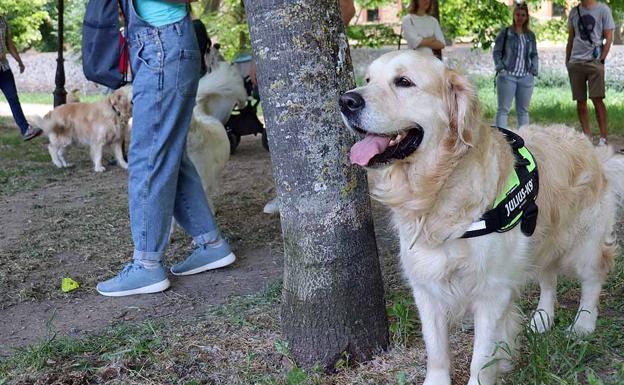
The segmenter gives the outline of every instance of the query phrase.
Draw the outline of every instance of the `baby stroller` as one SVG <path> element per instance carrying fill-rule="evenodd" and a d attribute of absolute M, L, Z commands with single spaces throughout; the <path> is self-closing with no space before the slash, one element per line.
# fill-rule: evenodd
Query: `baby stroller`
<path fill-rule="evenodd" d="M 266 132 L 264 126 L 257 116 L 257 108 L 260 101 L 257 87 L 254 86 L 249 75 L 252 63 L 252 55 L 240 55 L 234 59 L 233 64 L 237 67 L 243 78 L 245 88 L 249 97 L 246 105 L 242 108 L 234 109 L 229 119 L 225 125 L 228 138 L 230 142 L 230 153 L 233 154 L 240 142 L 241 136 L 253 134 L 253 135 L 262 134 L 262 146 L 268 151 L 269 150 Z"/>

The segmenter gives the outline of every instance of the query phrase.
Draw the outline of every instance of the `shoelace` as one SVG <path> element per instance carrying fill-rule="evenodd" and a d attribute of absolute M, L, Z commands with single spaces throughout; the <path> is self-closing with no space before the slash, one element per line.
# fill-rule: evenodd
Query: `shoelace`
<path fill-rule="evenodd" d="M 135 266 L 135 262 L 133 261 L 125 266 L 119 274 L 118 277 L 120 278 L 126 276 L 133 270 L 138 266 Z"/>

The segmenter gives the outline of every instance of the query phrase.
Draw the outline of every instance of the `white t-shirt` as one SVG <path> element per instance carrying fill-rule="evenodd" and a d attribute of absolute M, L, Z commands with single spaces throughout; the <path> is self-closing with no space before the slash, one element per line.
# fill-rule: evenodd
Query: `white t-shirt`
<path fill-rule="evenodd" d="M 418 47 L 418 46 L 424 38 L 433 36 L 434 37 L 443 44 L 446 42 L 437 19 L 429 15 L 419 16 L 415 14 L 407 14 L 402 21 L 402 27 L 403 35 L 408 44 L 408 48 L 428 53 L 433 54 L 432 48 L 426 47 Z"/>

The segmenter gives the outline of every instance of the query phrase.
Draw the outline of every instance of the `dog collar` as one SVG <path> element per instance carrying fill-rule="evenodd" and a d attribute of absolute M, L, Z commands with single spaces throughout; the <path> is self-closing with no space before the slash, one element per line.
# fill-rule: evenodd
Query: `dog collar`
<path fill-rule="evenodd" d="M 511 230 L 520 222 L 522 232 L 527 236 L 531 236 L 535 230 L 538 212 L 538 208 L 535 202 L 539 188 L 539 179 L 537 166 L 534 157 L 524 145 L 524 140 L 518 135 L 506 129 L 497 127 L 500 132 L 504 134 L 513 151 L 515 159 L 515 166 L 508 178 L 504 191 L 496 197 L 493 207 L 481 216 L 479 221 L 473 223 L 461 238 L 470 238 L 497 232 L 501 233 Z"/>
<path fill-rule="evenodd" d="M 112 104 L 111 103 L 111 107 L 115 113 L 119 116 L 121 116 L 122 115 L 120 111 L 116 109 L 114 105 Z"/>

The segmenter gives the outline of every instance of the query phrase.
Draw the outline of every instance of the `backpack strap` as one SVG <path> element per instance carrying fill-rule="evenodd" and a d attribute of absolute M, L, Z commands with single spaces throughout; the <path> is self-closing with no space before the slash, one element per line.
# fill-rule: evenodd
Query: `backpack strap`
<path fill-rule="evenodd" d="M 509 27 L 506 27 L 504 31 L 503 43 L 502 47 L 501 60 L 501 62 L 502 60 L 504 65 L 505 50 L 507 37 Z"/>
<path fill-rule="evenodd" d="M 579 27 L 584 31 L 588 38 L 592 46 L 594 45 L 593 40 L 591 36 L 591 34 L 587 29 L 583 21 L 580 11 L 580 5 L 576 5 L 578 6 L 576 8 L 579 20 Z"/>

